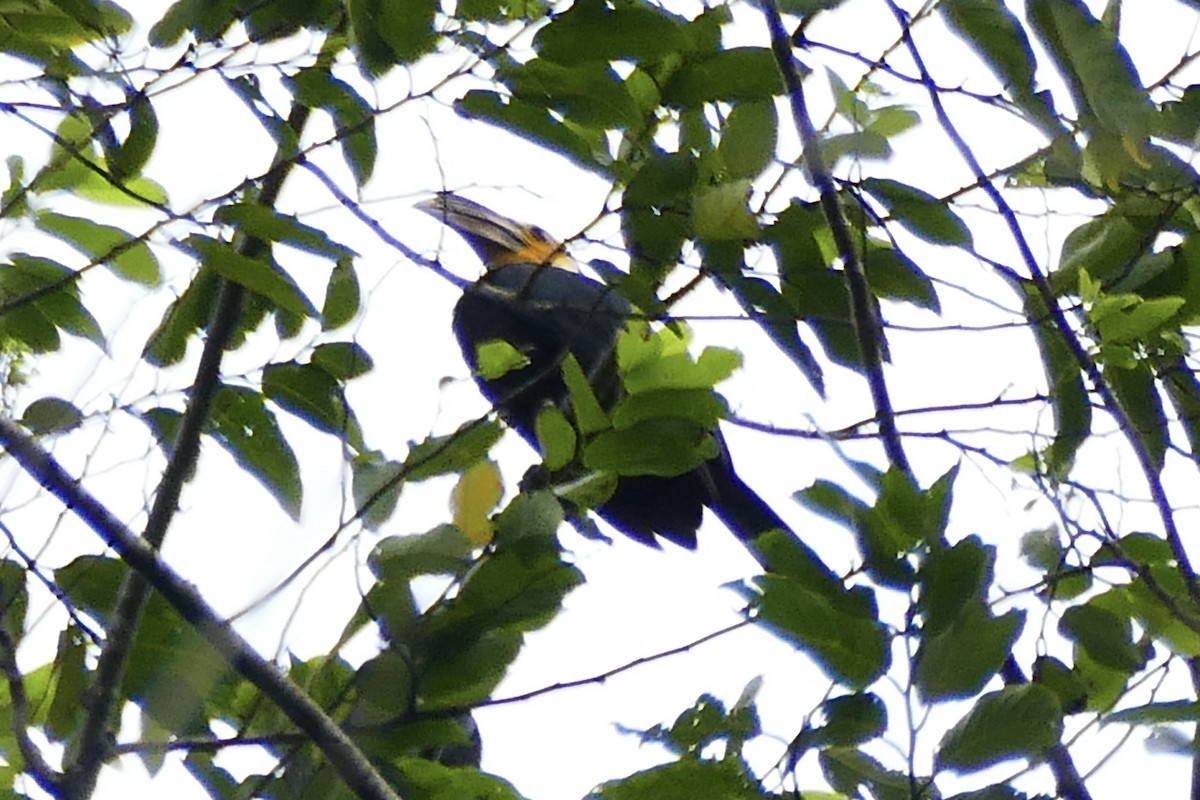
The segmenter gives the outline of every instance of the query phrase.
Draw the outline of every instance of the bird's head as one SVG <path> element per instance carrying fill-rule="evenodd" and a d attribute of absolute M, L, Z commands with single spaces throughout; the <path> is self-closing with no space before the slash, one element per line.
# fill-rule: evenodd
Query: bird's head
<path fill-rule="evenodd" d="M 566 252 L 562 243 L 537 226 L 522 224 L 500 215 L 477 203 L 449 192 L 442 192 L 427 200 L 419 202 L 415 207 L 437 218 L 460 234 L 479 256 L 487 270 L 492 270 L 510 264 L 523 263 L 556 267 L 576 271 L 578 266 Z"/>

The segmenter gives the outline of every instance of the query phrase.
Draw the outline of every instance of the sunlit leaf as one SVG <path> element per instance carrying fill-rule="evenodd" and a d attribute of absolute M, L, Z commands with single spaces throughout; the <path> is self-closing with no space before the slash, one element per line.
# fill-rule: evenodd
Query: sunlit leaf
<path fill-rule="evenodd" d="M 497 465 L 491 460 L 483 459 L 467 469 L 461 476 L 452 493 L 451 500 L 454 525 L 460 529 L 474 546 L 482 546 L 491 541 L 494 532 L 490 516 L 500 500 L 503 489 Z"/>
<path fill-rule="evenodd" d="M 194 234 L 185 241 L 185 246 L 199 254 L 204 264 L 222 277 L 262 296 L 281 308 L 296 314 L 311 317 L 317 317 L 316 310 L 289 275 L 268 259 L 247 256 L 229 243 Z"/>
<path fill-rule="evenodd" d="M 304 251 L 323 256 L 335 261 L 356 256 L 352 249 L 331 239 L 324 231 L 301 222 L 295 215 L 286 215 L 269 208 L 251 203 L 237 203 L 221 206 L 214 216 L 214 223 L 231 226 L 243 233 L 266 242 L 275 242 L 288 245 Z"/>
<path fill-rule="evenodd" d="M 158 261 L 145 241 L 138 239 L 120 228 L 95 222 L 89 219 L 70 216 L 44 210 L 36 215 L 38 227 L 64 240 L 90 258 L 96 259 L 110 268 L 121 277 L 149 286 L 157 286 L 160 281 L 160 269 Z"/>

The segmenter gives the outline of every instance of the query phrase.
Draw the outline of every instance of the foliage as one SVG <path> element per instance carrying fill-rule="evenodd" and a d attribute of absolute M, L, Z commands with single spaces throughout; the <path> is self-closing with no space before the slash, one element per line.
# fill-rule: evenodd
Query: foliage
<path fill-rule="evenodd" d="M 61 498 L 98 532 L 104 527 L 74 502 L 93 490 L 113 516 L 140 521 L 153 548 L 191 505 L 226 502 L 199 492 L 206 475 L 253 480 L 291 528 L 324 514 L 322 541 L 281 590 L 337 544 L 366 542 L 336 644 L 318 655 L 276 654 L 278 670 L 333 719 L 402 798 L 521 797 L 497 762 L 480 772 L 472 712 L 505 698 L 497 689 L 533 634 L 561 616 L 565 597 L 585 579 L 557 534 L 607 497 L 621 475 L 684 473 L 719 452 L 716 424 L 734 415 L 722 392 L 742 378 L 742 356 L 729 346 L 694 347 L 691 327 L 675 316 L 707 283 L 784 355 L 793 389 L 829 402 L 772 441 L 798 436 L 832 467 L 790 487 L 808 518 L 822 518 L 854 555 L 810 538 L 763 537 L 772 570 L 735 586 L 754 627 L 780 640 L 824 679 L 774 732 L 755 683 L 728 709 L 714 691 L 640 738 L 662 752 L 662 764 L 596 786 L 592 797 L 949 797 L 1092 796 L 1086 733 L 1102 725 L 1129 726 L 1197 759 L 1193 730 L 1200 717 L 1200 584 L 1186 539 L 1200 443 L 1200 386 L 1191 347 L 1200 312 L 1200 178 L 1193 165 L 1200 115 L 1194 53 L 1180 50 L 1162 70 L 1127 29 L 1179 4 L 1027 0 L 944 0 L 903 11 L 890 0 L 709 4 L 538 0 L 176 1 L 156 19 L 137 19 L 112 0 L 14 0 L 0 9 L 0 117 L 37 136 L 27 151 L 10 139 L 0 203 L 0 368 L 7 449 L 22 435 L 53 451 L 77 480 L 39 490 L 5 457 L 0 641 L 0 792 L 90 794 L 100 767 L 135 757 L 153 774 L 172 750 L 210 797 L 350 797 L 343 768 L 196 619 L 155 592 L 139 603 L 129 563 L 94 545 L 53 546 Z M 606 406 L 573 358 L 562 363 L 571 409 L 547 408 L 536 423 L 545 468 L 581 465 L 570 486 L 515 481 L 497 466 L 502 427 L 487 414 L 428 423 L 425 437 L 399 446 L 359 386 L 388 395 L 392 417 L 420 417 L 410 398 L 437 389 L 372 382 L 429 341 L 367 342 L 367 323 L 388 318 L 362 239 L 386 243 L 398 282 L 448 277 L 440 263 L 388 231 L 362 199 L 382 195 L 420 127 L 387 127 L 418 101 L 452 106 L 482 143 L 507 131 L 606 186 L 603 232 L 629 259 L 604 276 L 640 310 L 616 348 L 623 399 Z M 181 196 L 158 157 L 171 143 L 168 107 L 193 79 L 236 97 L 266 144 L 246 180 L 197 200 Z M 928 352 L 1003 329 L 1015 333 L 1035 374 L 1000 381 L 1000 395 L 965 386 L 925 407 L 891 406 L 887 391 L 922 382 Z M 973 512 L 981 482 L 1043 511 L 1039 522 L 1001 521 Z M 416 534 L 408 495 L 450 486 L 452 510 Z M 127 376 L 88 396 L 72 381 L 92 363 L 115 364 Z M 885 46 L 838 35 L 867 14 L 893 22 Z M 520 351 L 492 342 L 478 357 L 489 377 L 521 365 Z M 262 749 L 256 768 L 238 772 L 213 754 L 252 743 Z M 144 486 L 102 480 L 109 463 L 143 469 Z M 778 472 L 799 476 L 804 458 L 770 454 Z M 156 321 L 131 337 L 121 323 L 151 310 Z M 981 130 L 1001 120 L 1011 141 L 987 144 Z M 343 209 L 365 228 L 324 222 L 327 208 Z M 940 45 L 960 53 L 953 73 L 933 62 Z M 399 74 L 412 81 L 395 103 L 381 100 Z M 330 498 L 341 494 L 349 507 L 329 526 Z M 936 137 L 936 160 L 907 147 Z M 767 35 L 781 11 L 787 40 Z M 838 407 L 869 410 L 851 426 Z M 120 456 L 93 457 L 116 438 Z M 141 728 L 117 725 L 131 707 Z"/>

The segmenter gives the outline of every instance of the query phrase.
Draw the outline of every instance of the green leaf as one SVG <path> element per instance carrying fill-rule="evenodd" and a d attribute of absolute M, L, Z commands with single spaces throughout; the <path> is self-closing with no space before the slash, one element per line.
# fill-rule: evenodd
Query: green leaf
<path fill-rule="evenodd" d="M 654 62 L 682 50 L 686 43 L 681 18 L 653 6 L 634 4 L 611 5 L 597 0 L 581 0 L 562 13 L 555 16 L 551 23 L 541 28 L 534 37 L 534 47 L 541 57 L 565 65 L 574 65 L 590 61 L 610 62 L 615 61 Z"/>
<path fill-rule="evenodd" d="M 693 800 L 700 797 L 709 800 L 761 800 L 764 796 L 755 777 L 748 774 L 744 765 L 738 759 L 710 760 L 689 758 L 650 768 L 618 781 L 602 784 L 591 795 L 599 800 L 643 800 L 648 797 L 657 800 Z"/>
<path fill-rule="evenodd" d="M 523 368 L 530 363 L 530 358 L 507 342 L 502 340 L 492 340 L 479 343 L 476 347 L 476 357 L 479 375 L 487 380 L 495 380 L 515 370 Z"/>
<path fill-rule="evenodd" d="M 807 509 L 847 527 L 856 527 L 861 516 L 871 509 L 868 505 L 848 492 L 842 485 L 818 478 L 810 487 L 795 493 L 794 498 Z"/>
<path fill-rule="evenodd" d="M 879 620 L 874 595 L 863 586 L 844 590 L 839 583 L 769 573 L 753 579 L 757 593 L 751 592 L 749 596 L 759 620 L 769 630 L 810 655 L 830 679 L 853 688 L 866 687 L 885 672 L 890 661 L 889 636 L 886 628 Z"/>
<path fill-rule="evenodd" d="M 719 448 L 714 437 L 703 426 L 675 417 L 642 422 L 627 428 L 602 431 L 584 446 L 583 462 L 589 469 L 627 476 L 640 475 L 677 476 L 692 470 L 704 461 L 719 456 Z"/>
<path fill-rule="evenodd" d="M 425 758 L 399 758 L 394 762 L 399 773 L 397 789 L 399 794 L 406 798 L 428 798 L 432 800 L 452 800 L 456 798 L 486 798 L 490 800 L 522 800 L 522 796 L 506 781 L 498 777 L 472 769 L 447 766 Z"/>
<path fill-rule="evenodd" d="M 149 286 L 158 286 L 161 279 L 158 261 L 145 241 L 139 240 L 124 230 L 85 219 L 43 210 L 37 213 L 36 221 L 39 228 L 65 241 L 88 257 L 111 268 L 120 277 Z"/>
<path fill-rule="evenodd" d="M 379 453 L 372 451 L 357 455 L 352 463 L 352 492 L 357 513 L 368 530 L 376 530 L 391 518 L 407 475 L 407 469 L 402 463 L 384 459 Z"/>
<path fill-rule="evenodd" d="M 1058 697 L 1060 704 L 1066 714 L 1079 713 L 1087 709 L 1087 687 L 1077 672 L 1069 668 L 1059 659 L 1046 656 L 1040 656 L 1035 659 L 1032 670 L 1032 682 L 1050 689 Z"/>
<path fill-rule="evenodd" d="M 934 284 L 915 262 L 902 252 L 883 244 L 872 241 L 863 256 L 863 263 L 872 293 L 878 297 L 909 302 L 917 306 L 940 314 L 941 306 Z"/>
<path fill-rule="evenodd" d="M 1091 432 L 1092 414 L 1091 400 L 1079 365 L 1064 339 L 1064 335 L 1055 325 L 1046 306 L 1031 283 L 1024 283 L 1026 319 L 1041 321 L 1034 328 L 1035 338 L 1041 353 L 1055 425 L 1055 439 L 1045 454 L 1046 466 L 1052 475 L 1065 475 L 1072 465 L 1076 452 Z"/>
<path fill-rule="evenodd" d="M 25 630 L 25 620 L 28 608 L 27 567 L 13 560 L 3 559 L 0 563 L 0 617 L 5 630 L 12 641 L 20 641 Z"/>
<path fill-rule="evenodd" d="M 380 724 L 405 715 L 411 708 L 414 678 L 410 662 L 399 654 L 385 650 L 364 662 L 357 670 L 354 678 L 356 705 L 351 717 L 356 724 Z"/>
<path fill-rule="evenodd" d="M 496 635 L 522 634 L 544 627 L 558 614 L 565 595 L 583 580 L 577 569 L 563 562 L 556 537 L 549 535 L 518 536 L 506 535 L 497 539 L 497 549 L 479 562 L 462 584 L 454 602 L 440 606 L 436 613 L 424 615 L 420 621 L 419 646 L 431 655 L 440 656 L 445 651 L 460 651 L 464 644 Z M 455 680 L 447 674 L 447 681 Z"/>
<path fill-rule="evenodd" d="M 418 691 L 418 702 L 425 708 L 468 706 L 485 700 L 504 676 L 508 667 L 519 652 L 521 639 L 519 634 L 504 630 L 486 633 L 474 641 L 463 642 L 462 646 L 441 653 L 422 674 Z"/>
<path fill-rule="evenodd" d="M 972 241 L 971 233 L 963 221 L 950 209 L 949 204 L 920 189 L 889 179 L 869 178 L 862 181 L 861 188 L 879 201 L 894 219 L 915 235 L 931 243 L 962 246 L 970 246 Z"/>
<path fill-rule="evenodd" d="M 761 725 L 755 704 L 755 697 L 761 686 L 762 678 L 753 679 L 744 689 L 740 698 L 732 709 L 727 710 L 723 702 L 710 694 L 702 694 L 691 707 L 682 712 L 668 728 L 658 725 L 641 734 L 643 744 L 660 743 L 674 753 L 699 757 L 714 744 L 723 744 L 726 753 L 739 753 L 746 741 L 761 734 Z"/>
<path fill-rule="evenodd" d="M 311 107 L 321 108 L 331 115 L 338 129 L 338 139 L 345 159 L 355 179 L 357 186 L 362 187 L 371 177 L 377 160 L 378 148 L 375 125 L 375 110 L 351 85 L 332 76 L 325 66 L 303 69 L 290 78 L 290 84 L 296 94 L 298 102 Z M 360 46 L 370 50 L 370 45 L 360 42 Z"/>
<path fill-rule="evenodd" d="M 268 399 L 307 422 L 318 430 L 343 438 L 358 450 L 362 448 L 361 431 L 352 412 L 346 404 L 342 388 L 338 382 L 329 372 L 317 365 L 290 362 L 266 365 L 263 375 L 263 394 Z"/>
<path fill-rule="evenodd" d="M 842 4 L 846 0 L 785 0 L 779 4 L 780 10 L 786 13 L 802 16 L 810 16 L 819 11 L 833 9 Z"/>
<path fill-rule="evenodd" d="M 103 348 L 105 340 L 97 322 L 81 303 L 77 283 L 77 273 L 58 263 L 48 259 L 13 253 L 8 264 L 0 262 L 0 339 L 8 337 L 24 343 L 35 353 L 51 352 L 60 348 L 60 331 L 85 338 Z"/>
<path fill-rule="evenodd" d="M 1060 541 L 1058 529 L 1054 524 L 1042 528 L 1032 529 L 1022 535 L 1020 543 L 1020 550 L 1023 560 L 1033 568 L 1045 572 L 1052 572 L 1060 568 L 1063 563 L 1066 549 Z"/>
<path fill-rule="evenodd" d="M 911 586 L 914 576 L 909 554 L 921 544 L 942 542 L 947 522 L 951 488 L 958 469 L 954 467 L 925 492 L 914 484 L 911 476 L 904 470 L 892 468 L 878 479 L 879 494 L 874 506 L 857 515 L 853 527 L 870 573 L 880 584 L 906 590 Z"/>
<path fill-rule="evenodd" d="M 643 121 L 643 113 L 637 106 L 625 82 L 621 80 L 608 62 L 597 61 L 565 66 L 544 58 L 537 58 L 520 65 L 501 69 L 497 76 L 500 81 L 508 85 L 514 96 L 534 106 L 541 106 L 560 115 L 565 119 L 588 128 L 639 128 Z"/>
<path fill-rule="evenodd" d="M 215 41 L 235 20 L 236 0 L 177 0 L 151 29 L 149 33 L 150 43 L 163 48 L 174 44 L 189 30 L 201 41 Z"/>
<path fill-rule="evenodd" d="M 255 42 L 268 42 L 284 39 L 304 29 L 315 31 L 330 31 L 338 28 L 345 8 L 340 0 L 305 0 L 301 2 L 273 2 L 243 6 L 242 19 L 250 39 Z M 326 42 L 325 49 L 327 53 L 331 43 Z"/>
<path fill-rule="evenodd" d="M 310 358 L 310 362 L 324 371 L 338 381 L 347 381 L 363 375 L 371 371 L 374 365 L 371 357 L 360 345 L 350 342 L 330 342 L 319 345 L 314 349 Z"/>
<path fill-rule="evenodd" d="M 767 102 L 784 92 L 783 80 L 771 50 L 765 47 L 744 46 L 724 48 L 708 56 L 692 60 L 679 69 L 663 89 L 663 103 L 687 109 L 700 108 L 704 103 L 717 101 L 740 102 Z"/>
<path fill-rule="evenodd" d="M 491 122 L 563 155 L 582 167 L 607 175 L 612 161 L 609 151 L 605 131 L 556 119 L 543 105 L 531 103 L 520 98 L 511 98 L 492 91 L 475 89 L 467 92 L 455 105 L 457 111 L 467 117 L 481 119 Z"/>
<path fill-rule="evenodd" d="M 280 430 L 273 414 L 266 406 L 263 395 L 251 389 L 240 387 L 222 386 L 216 395 L 210 420 L 214 437 L 239 465 L 262 483 L 292 518 L 298 520 L 302 502 L 302 488 L 297 459 L 291 447 Z"/>
<path fill-rule="evenodd" d="M 1078 677 L 1086 692 L 1086 711 L 1108 712 L 1125 693 L 1125 688 L 1129 679 L 1129 673 L 1123 670 L 1114 669 L 1093 660 L 1085 649 L 1077 648 L 1074 653 L 1074 662 L 1073 671 Z"/>
<path fill-rule="evenodd" d="M 456 7 L 456 16 L 462 19 L 495 22 L 521 20 L 535 21 L 546 17 L 549 0 L 462 0 Z"/>
<path fill-rule="evenodd" d="M 188 343 L 196 333 L 206 327 L 216 300 L 220 284 L 219 278 L 213 270 L 202 268 L 180 296 L 167 308 L 158 326 L 148 339 L 143 358 L 153 366 L 163 367 L 179 363 L 186 355 Z"/>
<path fill-rule="evenodd" d="M 837 167 L 840 160 L 847 159 L 855 163 L 867 160 L 888 160 L 894 155 L 888 137 L 875 131 L 863 130 L 847 133 L 830 135 L 822 139 L 820 144 L 822 155 L 828 164 Z"/>
<path fill-rule="evenodd" d="M 796 316 L 779 290 L 768 281 L 757 278 L 746 277 L 740 273 L 732 277 L 731 289 L 748 317 L 754 320 L 780 349 L 790 358 L 819 395 L 824 396 L 824 380 L 823 369 L 810 348 L 799 336 Z"/>
<path fill-rule="evenodd" d="M 894 137 L 918 125 L 921 120 L 920 115 L 912 109 L 902 106 L 886 106 L 872 111 L 870 120 L 866 128 L 867 132 L 883 137 Z"/>
<path fill-rule="evenodd" d="M 83 419 L 82 412 L 73 404 L 58 397 L 45 397 L 32 401 L 21 415 L 21 424 L 35 434 L 46 434 L 67 432 L 80 426 Z"/>
<path fill-rule="evenodd" d="M 1105 717 L 1105 722 L 1116 722 L 1130 724 L 1153 724 L 1186 723 L 1200 721 L 1200 702 L 1183 700 L 1152 703 L 1120 710 Z"/>
<path fill-rule="evenodd" d="M 1134 430 L 1126 432 L 1138 436 L 1149 455 L 1152 463 L 1157 470 L 1163 470 L 1168 441 L 1168 422 L 1155 379 L 1146 363 L 1140 362 L 1133 369 L 1108 368 L 1104 369 L 1104 377 L 1112 389 L 1120 405 L 1132 422 Z"/>
<path fill-rule="evenodd" d="M 822 703 L 820 708 L 826 720 L 814 733 L 816 743 L 821 745 L 850 746 L 861 744 L 884 734 L 887 724 L 887 710 L 881 698 L 874 693 L 867 692 L 834 697 Z"/>
<path fill-rule="evenodd" d="M 714 186 L 697 189 L 693 207 L 693 228 L 697 236 L 704 239 L 717 241 L 730 240 L 756 240 L 760 234 L 759 226 L 747 206 L 747 199 L 751 186 L 750 178 L 742 178 Z"/>
<path fill-rule="evenodd" d="M 1057 267 L 1051 277 L 1051 285 L 1057 294 L 1070 294 L 1078 291 L 1081 270 L 1085 270 L 1089 276 L 1105 285 L 1127 273 L 1130 267 L 1139 256 L 1143 255 L 1155 240 L 1159 223 L 1156 217 L 1137 216 L 1114 207 L 1102 215 L 1089 220 L 1071 231 L 1063 242 Z"/>
<path fill-rule="evenodd" d="M 730 112 L 725 121 L 717 151 L 730 179 L 753 179 L 765 170 L 774 157 L 777 138 L 778 118 L 774 103 L 767 101 L 737 103 Z"/>
<path fill-rule="evenodd" d="M 293 154 L 298 157 L 299 143 L 298 134 L 286 120 L 277 113 L 272 103 L 263 94 L 261 82 L 249 73 L 230 76 L 223 73 L 222 77 L 226 86 L 245 106 L 275 143 L 281 153 Z"/>
<path fill-rule="evenodd" d="M 367 563 L 378 578 L 396 579 L 414 577 L 418 575 L 459 575 L 467 566 L 474 546 L 459 529 L 451 525 L 441 525 L 425 533 L 386 537 L 374 546 Z"/>
<path fill-rule="evenodd" d="M 109 171 L 117 181 L 123 181 L 140 174 L 153 152 L 156 145 L 159 131 L 158 119 L 152 104 L 146 95 L 140 93 L 128 96 L 127 111 L 129 122 L 129 133 L 119 147 L 110 153 L 108 159 Z"/>
<path fill-rule="evenodd" d="M 182 420 L 182 412 L 172 409 L 161 407 L 155 407 L 144 412 L 140 415 L 142 420 L 150 429 L 162 451 L 169 457 L 173 454 L 180 424 Z M 191 475 L 186 476 L 190 479 Z"/>
<path fill-rule="evenodd" d="M 543 462 L 546 468 L 552 471 L 560 470 L 574 460 L 577 444 L 577 436 L 574 428 L 558 408 L 547 404 L 537 415 L 535 427 L 537 440 L 543 455 Z"/>
<path fill-rule="evenodd" d="M 79 725 L 84 713 L 84 695 L 89 682 L 88 657 L 89 641 L 73 623 L 60 633 L 57 652 L 53 664 L 54 675 L 53 694 L 45 717 L 46 730 L 52 741 L 65 742 L 78 733 Z"/>
<path fill-rule="evenodd" d="M 130 656 L 123 689 L 136 700 L 146 716 L 168 735 L 200 735 L 207 725 L 210 706 L 219 703 L 221 697 L 232 690 L 234 673 L 227 660 L 172 608 L 163 600 L 156 598 L 147 607 L 139 626 L 133 652 Z"/>
<path fill-rule="evenodd" d="M 975 613 L 971 603 L 981 603 L 986 600 L 991 586 L 996 553 L 995 546 L 984 546 L 977 536 L 969 536 L 948 549 L 938 549 L 931 552 L 921 565 L 919 576 L 921 591 L 918 606 L 922 615 L 924 634 L 935 635 L 947 630 L 964 615 Z"/>
<path fill-rule="evenodd" d="M 563 377 L 569 393 L 576 423 L 580 432 L 586 436 L 610 428 L 610 422 L 607 414 L 601 405 L 591 385 L 574 355 L 568 353 L 562 362 Z"/>
<path fill-rule="evenodd" d="M 1027 19 L 1055 60 L 1068 85 L 1076 105 L 1086 117 L 1092 116 L 1104 127 L 1120 136 L 1126 149 L 1140 148 L 1148 138 L 1153 107 L 1127 52 L 1112 32 L 1094 18 L 1082 0 L 1026 0 Z"/>
<path fill-rule="evenodd" d="M 1006 688 L 983 695 L 963 719 L 958 722 L 943 738 L 937 756 L 938 766 L 961 772 L 975 771 L 1011 758 L 1038 759 L 1062 737 L 1062 710 L 1053 692 L 1034 683 Z"/>
<path fill-rule="evenodd" d="M 1089 312 L 1089 319 L 1095 326 L 1104 344 L 1127 344 L 1145 341 L 1158 332 L 1173 319 L 1186 302 L 1183 297 L 1167 297 L 1147 300 L 1131 294 L 1119 295 L 1105 295 L 1096 300 Z"/>
<path fill-rule="evenodd" d="M 828 747 L 819 752 L 820 763 L 826 779 L 833 788 L 841 793 L 838 799 L 868 797 L 878 800 L 913 800 L 911 777 L 905 772 L 889 770 L 873 757 L 854 748 L 842 747 Z"/>
<path fill-rule="evenodd" d="M 1153 133 L 1181 145 L 1190 146 L 1200 134 L 1200 85 L 1193 85 L 1184 89 L 1178 100 L 1168 100 L 1159 104 L 1159 116 L 1154 127 Z"/>
<path fill-rule="evenodd" d="M 291 278 L 272 261 L 266 258 L 255 258 L 244 255 L 228 243 L 199 235 L 192 235 L 182 243 L 185 248 L 195 251 L 200 257 L 204 266 L 210 268 L 222 277 L 236 283 L 270 301 L 279 308 L 302 316 L 317 317 L 316 310 Z"/>
<path fill-rule="evenodd" d="M 492 422 L 466 423 L 457 431 L 448 435 L 430 437 L 411 448 L 404 464 L 408 471 L 407 478 L 416 482 L 443 474 L 460 472 L 485 457 L 502 433 L 502 427 Z"/>
<path fill-rule="evenodd" d="M 714 429 L 719 421 L 728 415 L 727 405 L 719 396 L 709 389 L 667 389 L 640 393 L 623 397 L 613 409 L 613 428 L 625 429 L 646 421 L 659 419 L 680 418 L 697 424 L 708 430 Z"/>
<path fill-rule="evenodd" d="M 306 252 L 326 257 L 336 261 L 352 258 L 357 255 L 351 248 L 334 241 L 323 231 L 303 223 L 294 215 L 282 214 L 274 209 L 251 203 L 237 203 L 221 206 L 214 215 L 214 223 L 231 226 L 246 235 L 268 242 L 285 244 Z"/>
<path fill-rule="evenodd" d="M 496 539 L 502 543 L 529 536 L 549 538 L 554 536 L 565 517 L 562 504 L 552 493 L 545 491 L 533 491 L 519 494 L 504 508 L 496 520 Z"/>
<path fill-rule="evenodd" d="M 372 75 L 381 76 L 396 65 L 413 61 L 433 49 L 437 41 L 433 25 L 437 4 L 432 0 L 350 0 L 347 6 L 352 34 L 363 64 Z"/>
<path fill-rule="evenodd" d="M 1183 428 L 1192 453 L 1200 453 L 1200 381 L 1190 366 L 1183 358 L 1178 358 L 1161 369 L 1158 376 L 1175 411 L 1175 416 Z"/>
<path fill-rule="evenodd" d="M 360 310 L 361 298 L 357 275 L 352 260 L 340 260 L 331 272 L 321 312 L 322 330 L 327 331 L 336 329 L 347 324 L 355 318 Z"/>
<path fill-rule="evenodd" d="M 1065 609 L 1059 624 L 1059 631 L 1082 647 L 1094 662 L 1102 666 L 1129 674 L 1141 668 L 1145 661 L 1145 655 L 1132 639 L 1132 632 L 1129 620 L 1091 601 L 1084 604 Z"/>
<path fill-rule="evenodd" d="M 979 54 L 992 72 L 998 77 L 1005 88 L 1018 98 L 1032 96 L 1036 64 L 1031 44 L 1022 24 L 1001 0 L 944 0 L 937 6 L 951 29 Z"/>
<path fill-rule="evenodd" d="M 730 377 L 742 364 L 741 356 L 737 351 L 719 347 L 706 347 L 695 360 L 687 350 L 677 350 L 674 343 L 663 344 L 674 335 L 666 327 L 653 333 L 646 346 L 637 345 L 637 335 L 623 334 L 617 345 L 618 364 L 626 390 L 632 394 L 662 390 L 710 389 L 718 383 Z"/>
<path fill-rule="evenodd" d="M 1145 566 L 1170 564 L 1175 557 L 1168 542 L 1163 537 L 1149 533 L 1131 533 L 1118 539 L 1114 542 L 1106 542 L 1097 549 L 1090 562 L 1091 567 L 1118 565 L 1124 565 L 1131 561 L 1136 565 Z"/>
<path fill-rule="evenodd" d="M 969 697 L 978 693 L 998 672 L 1010 654 L 1025 621 L 1025 612 L 1015 609 L 995 618 L 981 601 L 970 602 L 966 611 L 958 614 L 950 627 L 938 633 L 922 636 L 917 656 L 916 684 L 927 702 Z"/>

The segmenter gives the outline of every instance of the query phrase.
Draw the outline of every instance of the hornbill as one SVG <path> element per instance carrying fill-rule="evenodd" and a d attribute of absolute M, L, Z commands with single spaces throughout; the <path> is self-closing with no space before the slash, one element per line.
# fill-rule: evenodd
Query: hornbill
<path fill-rule="evenodd" d="M 465 290 L 453 311 L 453 330 L 482 393 L 493 403 L 501 417 L 537 450 L 535 423 L 539 412 L 548 401 L 565 409 L 568 393 L 560 366 L 568 351 L 575 357 L 602 404 L 612 405 L 620 389 L 614 350 L 618 336 L 635 310 L 614 288 L 582 275 L 562 244 L 539 227 L 521 224 L 455 194 L 442 193 L 416 206 L 442 221 L 465 239 L 482 261 L 486 272 Z M 656 535 L 690 549 L 694 548 L 704 506 L 709 507 L 735 535 L 749 544 L 772 529 L 789 530 L 784 521 L 736 474 L 727 448 L 717 431 L 718 454 L 688 472 L 673 476 L 641 475 L 621 476 L 611 497 L 594 510 L 618 531 L 645 544 L 656 545 Z M 527 358 L 522 366 L 493 379 L 479 373 L 478 345 L 494 340 L 507 342 Z"/>

